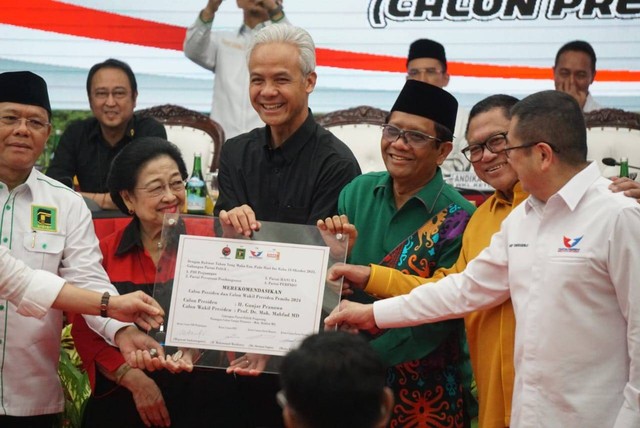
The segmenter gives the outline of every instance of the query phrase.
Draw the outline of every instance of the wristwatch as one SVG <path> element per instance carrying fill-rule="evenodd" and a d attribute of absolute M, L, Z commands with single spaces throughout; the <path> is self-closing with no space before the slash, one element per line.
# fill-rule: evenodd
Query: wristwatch
<path fill-rule="evenodd" d="M 110 296 L 109 292 L 104 292 L 101 299 L 100 310 L 100 316 L 103 317 L 108 317 L 107 312 L 109 301 Z"/>

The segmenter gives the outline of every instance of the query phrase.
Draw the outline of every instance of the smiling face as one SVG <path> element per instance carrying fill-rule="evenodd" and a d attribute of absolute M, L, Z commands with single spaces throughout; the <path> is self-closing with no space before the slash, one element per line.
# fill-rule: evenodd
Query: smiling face
<path fill-rule="evenodd" d="M 381 151 L 386 168 L 394 181 L 394 186 L 399 185 L 408 189 L 419 189 L 433 178 L 439 165 L 443 163 L 452 148 L 451 142 L 442 142 L 438 144 L 431 140 L 418 147 L 408 145 L 404 138 L 398 138 L 394 143 L 381 138 Z M 388 123 L 400 129 L 417 131 L 432 136 L 436 137 L 435 123 L 431 120 L 424 117 L 394 110 L 390 115 Z"/>
<path fill-rule="evenodd" d="M 593 82 L 595 75 L 592 69 L 592 65 L 590 56 L 584 52 L 580 51 L 573 51 L 569 50 L 564 52 L 559 56 L 558 61 L 553 69 L 554 75 L 554 82 L 556 90 L 563 90 L 563 88 L 568 86 L 575 87 L 579 92 L 588 93 L 589 87 Z"/>
<path fill-rule="evenodd" d="M 184 188 L 180 191 L 171 191 L 169 184 L 181 181 L 182 177 L 175 161 L 166 154 L 149 161 L 140 167 L 135 187 L 132 192 L 123 189 L 120 193 L 127 207 L 135 212 L 136 216 L 140 219 L 142 227 L 146 230 L 159 230 L 162 228 L 164 213 L 177 213 L 184 206 L 185 196 Z M 161 186 L 164 191 L 158 196 L 153 196 L 149 193 Z"/>
<path fill-rule="evenodd" d="M 249 61 L 250 83 L 250 96 L 252 105 L 263 121 L 273 129 L 271 131 L 289 136 L 302 125 L 308 114 L 308 97 L 315 87 L 316 79 L 315 71 L 306 76 L 301 72 L 298 47 L 287 43 L 268 43 L 257 46 L 252 52 Z"/>
<path fill-rule="evenodd" d="M 103 133 L 108 133 L 115 132 L 124 134 L 128 123 L 132 118 L 134 109 L 136 105 L 137 93 L 133 93 L 127 75 L 122 69 L 105 67 L 98 70 L 93 76 L 91 82 L 89 102 L 92 112 L 100 124 Z"/>
<path fill-rule="evenodd" d="M 43 107 L 7 102 L 0 102 L 0 116 L 14 116 L 21 119 L 19 123 L 14 125 L 7 125 L 0 122 L 0 179 L 12 188 L 25 181 L 43 150 L 51 131 L 52 126 L 48 125 L 39 130 L 34 130 L 28 127 L 26 121 L 22 119 L 32 119 L 44 123 L 48 123 L 49 119 L 47 111 Z"/>
<path fill-rule="evenodd" d="M 505 153 L 501 153 L 495 154 L 484 148 L 482 158 L 478 161 L 472 163 L 475 173 L 480 179 L 488 184 L 508 197 L 512 196 L 513 187 L 517 181 L 517 174 L 509 164 Z M 466 137 L 470 147 L 471 146 L 484 143 L 488 138 L 502 132 L 507 132 L 509 129 L 510 120 L 506 117 L 502 108 L 493 108 L 494 109 L 478 114 L 471 119 L 468 126 L 468 131 Z"/>

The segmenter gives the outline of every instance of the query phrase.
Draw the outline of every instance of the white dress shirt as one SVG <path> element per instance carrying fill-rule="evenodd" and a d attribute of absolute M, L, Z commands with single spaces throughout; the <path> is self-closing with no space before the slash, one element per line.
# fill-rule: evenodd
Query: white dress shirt
<path fill-rule="evenodd" d="M 6 299 L 17 306 L 17 312 L 22 315 L 40 318 L 45 315 L 57 297 L 65 282 L 63 279 L 49 272 L 31 269 L 21 261 L 12 257 L 7 247 L 0 246 L 0 299 Z"/>
<path fill-rule="evenodd" d="M 0 245 L 10 248 L 11 255 L 33 268 L 55 273 L 76 286 L 118 294 L 101 265 L 102 257 L 95 234 L 90 213 L 80 195 L 62 184 L 33 169 L 26 182 L 9 191 L 5 183 L 0 183 Z M 16 416 L 29 416 L 56 413 L 62 411 L 64 403 L 62 390 L 57 373 L 63 312 L 56 310 L 49 311 L 40 319 L 20 315 L 15 305 L 7 301 L 0 301 L 0 414 Z M 112 343 L 115 333 L 127 324 L 106 318 L 86 316 L 89 326 Z M 60 283 L 58 279 L 52 283 L 52 292 L 58 292 Z M 39 284 L 43 288 L 49 284 Z"/>
<path fill-rule="evenodd" d="M 588 93 L 583 110 L 584 113 L 586 113 L 597 110 L 604 108 L 592 97 L 591 93 Z"/>
<path fill-rule="evenodd" d="M 265 126 L 251 104 L 249 94 L 249 74 L 246 57 L 248 48 L 255 34 L 267 25 L 271 25 L 271 21 L 265 21 L 252 29 L 242 24 L 238 32 L 224 31 L 212 31 L 212 22 L 205 23 L 198 17 L 188 29 L 184 43 L 184 53 L 192 61 L 215 74 L 214 82 L 211 118 L 221 124 L 224 130 L 226 139 L 232 138 L 258 127 Z M 285 16 L 279 23 L 289 24 Z"/>
<path fill-rule="evenodd" d="M 516 372 L 511 423 L 513 427 L 618 427 L 640 427 L 640 263 L 640 205 L 633 199 L 608 190 L 609 181 L 601 177 L 597 164 L 591 163 L 545 203 L 530 197 L 506 218 L 499 233 L 493 236 L 490 246 L 469 264 L 463 273 L 449 276 L 439 282 L 414 289 L 410 294 L 376 302 L 373 307 L 377 325 L 382 328 L 405 326 L 457 317 L 472 311 L 494 306 L 511 296 L 516 316 L 515 368 Z"/>

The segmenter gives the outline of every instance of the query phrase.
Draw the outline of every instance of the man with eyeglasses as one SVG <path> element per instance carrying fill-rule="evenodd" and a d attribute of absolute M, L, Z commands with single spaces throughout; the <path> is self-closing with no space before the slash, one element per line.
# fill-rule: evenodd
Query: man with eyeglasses
<path fill-rule="evenodd" d="M 80 287 L 104 293 L 101 300 L 101 314 L 104 318 L 109 312 L 109 294 L 118 294 L 100 264 L 101 255 L 91 222 L 90 212 L 78 194 L 36 170 L 34 166 L 51 132 L 51 110 L 46 83 L 41 77 L 30 72 L 19 71 L 0 73 L 0 199 L 3 205 L 0 214 L 0 245 L 9 248 L 11 255 L 32 269 L 38 269 L 61 276 L 63 280 Z M 49 311 L 40 318 L 23 316 L 15 305 L 3 300 L 0 305 L 0 354 L 0 427 L 50 428 L 64 405 L 64 399 L 57 372 L 59 356 L 62 315 L 61 311 Z M 133 325 L 99 317 L 86 317 L 87 323 L 110 343 L 118 345 L 130 364 L 149 363 L 148 369 L 153 369 L 155 365 L 147 352 L 141 352 L 141 359 L 131 359 L 131 351 L 155 349 L 161 355 L 165 355 L 160 345 Z M 60 291 L 55 282 L 45 294 Z M 158 322 L 148 318 L 152 326 L 159 326 Z"/>
<path fill-rule="evenodd" d="M 153 118 L 144 118 L 134 114 L 138 94 L 136 78 L 129 65 L 117 59 L 109 59 L 94 65 L 89 71 L 86 83 L 86 88 L 93 117 L 71 123 L 62 135 L 46 174 L 73 188 L 73 180 L 76 176 L 81 194 L 96 203 L 102 209 L 116 209 L 108 192 L 106 180 L 111 162 L 124 146 L 136 138 L 148 136 L 160 137 L 166 139 L 166 131 L 163 125 Z"/>
<path fill-rule="evenodd" d="M 439 167 L 452 149 L 452 130 L 455 126 L 457 102 L 452 95 L 440 88 L 417 80 L 407 80 L 382 128 L 381 151 L 387 171 L 370 173 L 357 177 L 342 190 L 338 203 L 338 210 L 359 232 L 350 252 L 348 263 L 364 265 L 376 263 L 401 271 L 429 278 L 438 268 L 451 266 L 458 257 L 462 240 L 462 233 L 474 209 L 464 197 L 444 181 Z M 390 423 L 402 426 L 413 417 L 435 425 L 439 419 L 455 421 L 452 426 L 461 427 L 475 414 L 474 402 L 470 395 L 471 369 L 467 355 L 463 320 L 451 320 L 429 326 L 385 331 L 372 335 L 370 343 L 388 366 L 387 385 L 393 390 L 396 402 Z M 370 302 L 380 297 L 357 290 L 350 299 L 361 302 Z M 343 220 L 334 218 L 327 218 L 321 226 L 331 228 Z M 424 400 L 434 400 L 430 406 L 425 407 Z M 448 394 L 438 393 L 446 388 Z"/>
<path fill-rule="evenodd" d="M 640 298 L 636 284 L 640 272 L 640 235 L 632 232 L 640 229 L 640 207 L 635 200 L 609 191 L 610 181 L 602 177 L 596 163 L 587 161 L 586 129 L 581 107 L 573 97 L 560 91 L 544 91 L 527 97 L 512 108 L 512 117 L 502 151 L 521 182 L 523 190 L 531 195 L 506 218 L 488 246 L 461 273 L 448 276 L 438 282 L 417 287 L 410 294 L 382 300 L 371 305 L 342 302 L 340 311 L 327 318 L 326 327 L 342 324 L 365 330 L 375 326 L 386 328 L 415 325 L 463 316 L 469 312 L 496 306 L 511 298 L 517 320 L 514 351 L 515 373 L 511 427 L 573 426 L 630 428 L 640 426 Z"/>
<path fill-rule="evenodd" d="M 407 60 L 407 79 L 418 80 L 444 89 L 448 84 L 450 79 L 448 72 L 446 55 L 444 46 L 438 42 L 430 39 L 419 39 L 410 44 Z M 456 119 L 456 128 L 452 130 L 454 136 L 453 141 L 453 149 L 446 161 L 442 166 L 444 174 L 469 169 L 469 163 L 460 153 L 460 149 L 465 146 L 464 133 L 467 120 L 468 110 L 459 107 Z"/>

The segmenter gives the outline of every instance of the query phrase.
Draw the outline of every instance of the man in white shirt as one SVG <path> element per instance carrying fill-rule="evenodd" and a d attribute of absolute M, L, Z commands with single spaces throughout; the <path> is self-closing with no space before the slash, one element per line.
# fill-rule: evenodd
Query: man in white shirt
<path fill-rule="evenodd" d="M 120 295 L 106 297 L 95 291 L 77 288 L 51 272 L 31 269 L 22 262 L 11 256 L 8 248 L 0 246 L 0 299 L 7 299 L 17 307 L 17 312 L 21 315 L 42 318 L 50 308 L 92 315 L 99 315 L 105 300 L 104 309 L 109 317 L 123 321 L 136 321 L 145 328 L 159 327 L 159 324 L 150 325 L 142 315 L 161 316 L 163 312 L 158 304 L 153 298 L 141 291 Z"/>
<path fill-rule="evenodd" d="M 595 101 L 589 91 L 589 87 L 593 83 L 596 73 L 596 55 L 594 49 L 588 42 L 577 40 L 565 44 L 557 52 L 553 68 L 555 89 L 567 93 L 575 98 L 585 113 L 600 109 L 603 107 Z"/>
<path fill-rule="evenodd" d="M 634 199 L 608 191 L 610 181 L 601 177 L 596 163 L 587 163 L 586 131 L 581 109 L 573 97 L 558 91 L 546 91 L 529 96 L 514 106 L 505 151 L 525 190 L 532 195 L 507 217 L 488 248 L 469 264 L 463 273 L 449 276 L 439 282 L 417 287 L 410 294 L 378 301 L 368 306 L 342 301 L 340 310 L 326 319 L 325 326 L 346 325 L 362 329 L 407 326 L 459 317 L 469 312 L 494 306 L 511 297 L 517 321 L 516 327 L 515 360 L 516 377 L 513 396 L 512 427 L 578 426 L 583 427 L 640 427 L 640 290 L 636 285 L 640 272 L 640 235 L 634 232 L 640 228 L 640 207 Z"/>
<path fill-rule="evenodd" d="M 0 199 L 2 206 L 0 213 L 0 245 L 9 248 L 11 255 L 33 269 L 39 269 L 59 275 L 67 282 L 102 293 L 118 294 L 101 265 L 101 255 L 92 224 L 91 215 L 81 196 L 69 188 L 37 171 L 34 166 L 51 132 L 51 109 L 45 80 L 30 71 L 0 73 Z M 22 316 L 15 305 L 7 301 L 0 301 L 0 318 L 4 320 L 0 325 L 0 427 L 50 428 L 58 412 L 63 411 L 64 399 L 57 372 L 63 314 L 59 311 L 48 311 L 40 318 Z M 101 309 L 101 317 L 87 316 L 87 323 L 112 344 L 116 344 L 134 366 L 143 359 L 149 370 L 155 366 L 147 350 L 154 349 L 164 356 L 160 345 L 133 325 L 106 318 L 108 312 L 108 300 L 105 296 Z M 134 358 L 131 353 L 139 350 L 142 355 L 140 359 Z"/>
<path fill-rule="evenodd" d="M 249 92 L 249 74 L 247 64 L 247 50 L 256 32 L 264 27 L 273 23 L 289 23 L 284 14 L 281 0 L 236 0 L 238 6 L 243 12 L 243 23 L 237 32 L 212 30 L 213 20 L 222 0 L 208 0 L 207 4 L 193 24 L 188 28 L 184 44 L 184 53 L 191 61 L 215 73 L 211 118 L 220 123 L 227 139 L 263 126 L 264 124 L 250 103 Z"/>

